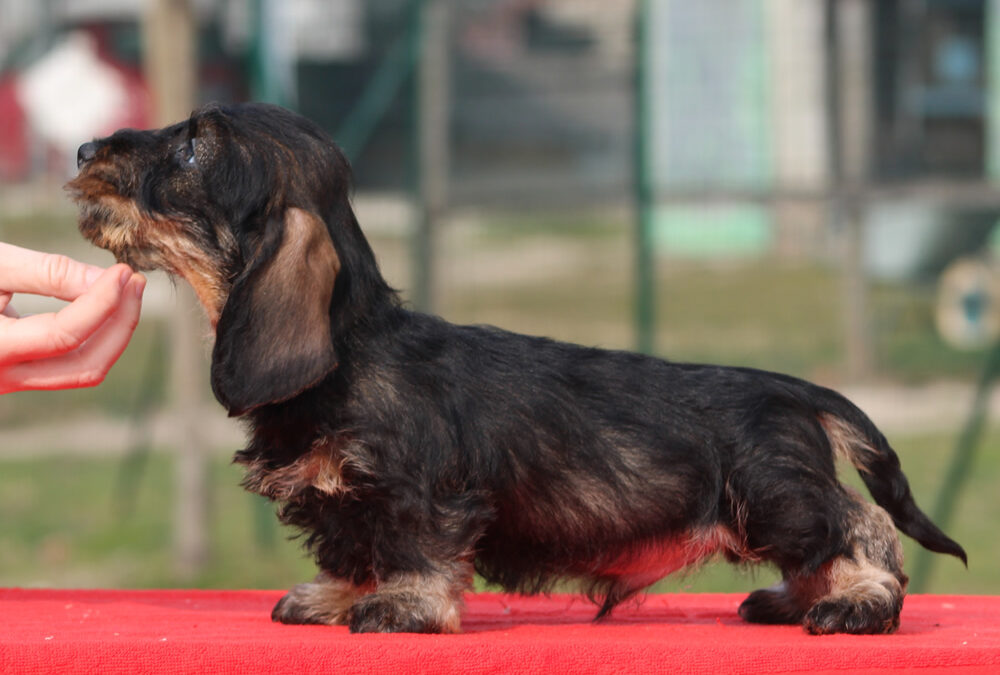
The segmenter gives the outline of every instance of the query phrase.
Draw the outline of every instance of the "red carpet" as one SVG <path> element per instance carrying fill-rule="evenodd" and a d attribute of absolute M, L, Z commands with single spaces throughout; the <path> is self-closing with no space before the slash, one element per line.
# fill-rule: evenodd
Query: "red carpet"
<path fill-rule="evenodd" d="M 70 591 L 0 590 L 0 673 L 248 673 L 252 672 L 353 673 L 518 673 L 541 672 L 580 673 L 766 673 L 887 671 L 1000 673 L 1000 597 L 908 596 L 899 633 L 891 636 L 808 636 L 798 627 L 753 626 L 740 621 L 735 611 L 743 595 L 650 595 L 640 607 L 620 607 L 612 620 L 597 625 L 590 623 L 595 607 L 574 597 L 530 598 L 491 594 L 469 595 L 463 635 L 350 635 L 346 628 L 284 626 L 271 623 L 268 614 L 281 593 L 256 591 Z"/>

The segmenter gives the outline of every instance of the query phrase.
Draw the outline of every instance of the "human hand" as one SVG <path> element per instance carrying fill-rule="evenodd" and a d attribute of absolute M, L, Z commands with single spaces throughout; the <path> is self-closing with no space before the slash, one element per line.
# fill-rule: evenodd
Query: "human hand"
<path fill-rule="evenodd" d="M 77 262 L 65 256 L 38 252 L 0 243 L 0 394 L 25 389 L 58 389 L 94 386 L 101 383 L 112 365 L 124 350 L 138 322 L 146 279 L 121 263 L 105 269 Z M 10 305 L 12 295 L 19 292 L 54 297 L 71 302 L 59 311 L 20 318 Z"/>

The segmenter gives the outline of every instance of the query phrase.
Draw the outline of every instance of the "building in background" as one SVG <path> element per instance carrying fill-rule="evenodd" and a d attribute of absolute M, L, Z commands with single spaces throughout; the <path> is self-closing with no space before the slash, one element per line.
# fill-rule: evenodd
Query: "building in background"
<path fill-rule="evenodd" d="M 832 133 L 831 73 L 853 72 L 853 126 L 866 156 L 847 159 L 861 167 L 868 182 L 880 184 L 935 179 L 982 181 L 1000 173 L 1000 147 L 992 130 L 1000 114 L 986 73 L 995 45 L 995 3 L 984 0 L 859 0 L 865 17 L 844 30 L 853 49 L 834 65 L 826 48 L 832 0 L 651 0 L 648 29 L 652 35 L 650 106 L 655 183 L 663 194 L 705 192 L 706 202 L 666 199 L 658 212 L 655 241 L 664 249 L 683 256 L 752 253 L 777 247 L 823 248 L 827 218 L 821 195 L 831 188 L 842 135 Z M 628 202 L 633 178 L 636 2 L 583 0 L 472 0 L 450 3 L 449 197 L 453 204 L 540 205 Z M 266 98 L 292 104 L 352 149 L 359 189 L 407 191 L 413 183 L 414 92 L 411 62 L 397 56 L 418 29 L 412 0 L 199 0 L 201 101 Z M 141 0 L 0 0 L 0 179 L 23 180 L 39 173 L 71 171 L 69 121 L 79 122 L 81 141 L 123 125 L 145 126 L 148 106 L 139 54 Z M 869 264 L 876 273 L 892 275 L 935 270 L 957 251 L 978 245 L 996 220 L 992 209 L 964 209 L 953 203 L 889 201 L 868 209 Z M 60 55 L 63 71 L 26 98 L 23 83 Z M 350 118 L 362 100 L 371 103 L 362 134 Z M 63 93 L 63 105 L 49 116 L 39 111 L 54 91 Z M 898 245 L 904 227 L 910 247 Z M 59 85 L 59 76 L 78 86 Z"/>

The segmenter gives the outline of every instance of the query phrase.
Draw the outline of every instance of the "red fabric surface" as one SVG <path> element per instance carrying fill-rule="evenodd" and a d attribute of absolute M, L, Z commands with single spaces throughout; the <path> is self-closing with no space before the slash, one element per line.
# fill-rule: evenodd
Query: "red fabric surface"
<path fill-rule="evenodd" d="M 587 673 L 663 672 L 708 673 L 732 672 L 765 673 L 884 671 L 890 669 L 926 673 L 947 669 L 951 672 L 1000 673 L 1000 597 L 911 596 L 906 599 L 900 632 L 891 636 L 807 636 L 798 626 L 750 626 L 735 615 L 742 595 L 651 595 L 639 606 L 619 608 L 611 620 L 593 625 L 594 606 L 575 597 L 563 596 L 525 598 L 494 594 L 469 595 L 462 635 L 352 635 L 343 627 L 288 626 L 271 623 L 269 612 L 282 593 L 258 591 L 78 591 L 0 590 L 0 673 L 208 673 L 247 672 L 360 673 L 519 673 L 542 672 Z"/>

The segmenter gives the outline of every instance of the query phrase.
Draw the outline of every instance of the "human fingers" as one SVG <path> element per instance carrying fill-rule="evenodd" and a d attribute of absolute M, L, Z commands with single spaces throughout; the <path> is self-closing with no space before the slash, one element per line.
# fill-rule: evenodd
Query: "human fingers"
<path fill-rule="evenodd" d="M 15 309 L 9 304 L 13 294 L 0 291 L 0 313 L 1 315 L 16 319 L 20 316 Z"/>
<path fill-rule="evenodd" d="M 104 270 L 99 267 L 79 262 L 65 255 L 40 252 L 7 244 L 0 243 L 0 289 L 7 292 L 24 292 L 54 297 L 69 301 L 73 300 L 87 290 L 100 276 Z"/>
<path fill-rule="evenodd" d="M 104 271 L 91 288 L 57 313 L 40 314 L 10 322 L 0 334 L 0 362 L 7 363 L 45 358 L 77 349 L 106 321 L 121 303 L 123 290 L 134 273 L 125 265 L 116 265 Z"/>
<path fill-rule="evenodd" d="M 141 311 L 141 301 L 146 281 L 140 274 L 133 274 L 124 288 L 121 303 L 107 320 L 79 349 L 50 358 L 19 363 L 0 373 L 0 392 L 30 389 L 42 389 L 47 390 L 97 386 L 102 382 L 112 366 L 122 354 L 137 326 Z"/>

